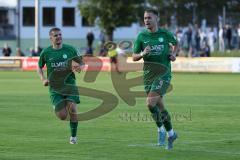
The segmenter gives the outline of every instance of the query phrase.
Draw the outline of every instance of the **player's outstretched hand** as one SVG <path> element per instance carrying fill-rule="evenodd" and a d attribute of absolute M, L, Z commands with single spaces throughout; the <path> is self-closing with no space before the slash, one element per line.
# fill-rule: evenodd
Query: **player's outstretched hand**
<path fill-rule="evenodd" d="M 74 61 L 72 61 L 72 71 L 74 72 L 78 72 L 79 74 L 84 67 L 84 65 L 82 65 Z"/>
<path fill-rule="evenodd" d="M 45 79 L 42 81 L 44 86 L 48 86 L 49 84 L 49 80 L 47 79 Z"/>
<path fill-rule="evenodd" d="M 79 65 L 77 66 L 72 66 L 72 71 L 75 72 L 76 72 L 80 73 L 82 69 L 83 68 Z"/>
<path fill-rule="evenodd" d="M 175 55 L 171 54 L 170 53 L 169 58 L 171 61 L 175 61 L 176 59 Z"/>

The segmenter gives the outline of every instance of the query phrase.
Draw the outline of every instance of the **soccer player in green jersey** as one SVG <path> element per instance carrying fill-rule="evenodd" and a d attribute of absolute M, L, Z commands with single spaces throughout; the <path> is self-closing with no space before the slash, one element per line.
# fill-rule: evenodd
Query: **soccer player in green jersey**
<path fill-rule="evenodd" d="M 62 36 L 60 28 L 52 28 L 49 32 L 50 40 L 52 45 L 42 51 L 39 59 L 38 66 L 38 73 L 41 79 L 44 86 L 49 86 L 49 92 L 51 101 L 54 107 L 56 116 L 62 120 L 66 120 L 69 114 L 70 118 L 70 127 L 71 131 L 70 144 L 77 144 L 77 139 L 76 137 L 77 133 L 78 121 L 77 112 L 77 108 L 76 104 L 80 103 L 79 95 L 78 90 L 76 86 L 75 77 L 74 71 L 79 72 L 81 71 L 81 67 L 83 63 L 82 58 L 74 47 L 62 43 Z M 46 64 L 47 70 L 47 78 L 45 77 L 43 68 Z"/>
<path fill-rule="evenodd" d="M 163 102 L 163 97 L 167 90 L 170 84 L 171 76 L 171 61 L 175 61 L 175 53 L 177 49 L 177 41 L 174 35 L 168 31 L 164 29 L 158 28 L 158 12 L 152 9 L 149 9 L 144 12 L 144 22 L 146 29 L 140 33 L 135 41 L 133 51 L 133 61 L 137 61 L 143 58 L 144 62 L 144 68 L 143 66 L 144 76 L 144 87 L 147 94 L 147 105 L 158 127 L 158 135 L 159 133 L 158 141 L 158 145 L 162 146 L 165 145 L 165 140 L 166 130 L 168 134 L 168 143 L 165 149 L 171 149 L 173 146 L 173 142 L 176 140 L 177 136 L 176 132 L 173 130 L 169 113 L 167 111 Z"/>

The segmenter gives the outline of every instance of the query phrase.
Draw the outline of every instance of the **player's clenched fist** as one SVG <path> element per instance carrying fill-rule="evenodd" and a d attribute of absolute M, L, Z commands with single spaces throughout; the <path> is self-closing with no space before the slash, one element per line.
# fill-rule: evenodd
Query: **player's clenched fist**
<path fill-rule="evenodd" d="M 48 86 L 49 84 L 49 80 L 48 79 L 44 79 L 43 81 L 42 79 L 42 82 L 44 86 Z"/>

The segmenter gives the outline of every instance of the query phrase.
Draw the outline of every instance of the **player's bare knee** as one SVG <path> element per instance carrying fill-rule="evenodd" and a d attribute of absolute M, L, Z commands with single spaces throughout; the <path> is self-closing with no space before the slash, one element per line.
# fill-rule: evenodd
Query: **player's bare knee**
<path fill-rule="evenodd" d="M 61 120 L 66 120 L 67 118 L 67 114 L 65 115 L 60 115 L 59 118 Z"/>
<path fill-rule="evenodd" d="M 56 112 L 57 117 L 61 120 L 66 120 L 68 116 L 68 113 L 63 111 L 58 111 L 60 112 Z"/>
<path fill-rule="evenodd" d="M 70 115 L 73 114 L 77 114 L 77 111 L 76 104 L 71 102 L 68 102 L 66 107 L 68 112 Z"/>
<path fill-rule="evenodd" d="M 150 108 L 156 106 L 157 102 L 154 98 L 150 97 L 148 97 L 146 102 L 149 109 Z"/>
<path fill-rule="evenodd" d="M 64 120 L 63 121 L 67 119 L 67 115 L 63 114 L 58 114 L 57 116 L 60 120 Z"/>

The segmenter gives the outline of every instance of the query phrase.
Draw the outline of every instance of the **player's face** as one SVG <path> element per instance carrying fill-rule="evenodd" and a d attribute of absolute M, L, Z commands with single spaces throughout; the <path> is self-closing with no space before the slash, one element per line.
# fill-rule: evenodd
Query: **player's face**
<path fill-rule="evenodd" d="M 152 30 L 155 26 L 156 28 L 157 22 L 157 16 L 150 12 L 145 12 L 144 15 L 144 23 L 146 28 L 150 30 Z"/>
<path fill-rule="evenodd" d="M 61 31 L 52 31 L 51 36 L 50 34 L 50 39 L 54 45 L 61 45 L 62 43 L 62 35 Z"/>

